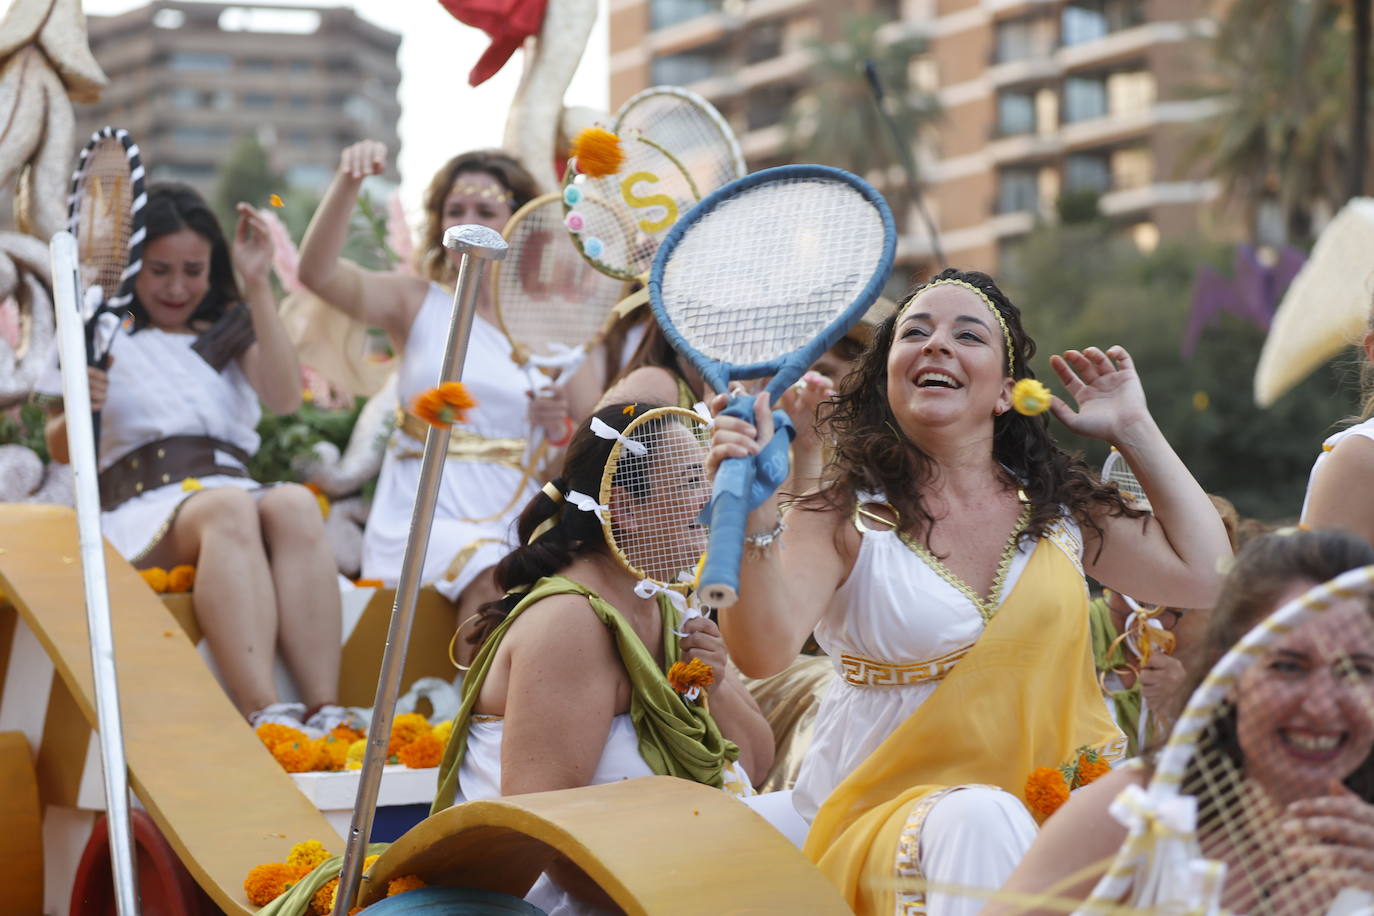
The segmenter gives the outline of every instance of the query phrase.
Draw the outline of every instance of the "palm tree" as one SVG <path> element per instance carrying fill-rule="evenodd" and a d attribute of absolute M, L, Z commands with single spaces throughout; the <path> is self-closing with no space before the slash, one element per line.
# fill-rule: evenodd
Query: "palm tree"
<path fill-rule="evenodd" d="M 1354 20 L 1351 75 L 1352 81 L 1351 144 L 1350 179 L 1346 196 L 1352 198 L 1364 194 L 1368 147 L 1367 141 L 1368 131 L 1367 122 L 1369 99 L 1369 61 L 1371 41 L 1371 19 L 1374 12 L 1374 0 L 1353 0 Z"/>
<path fill-rule="evenodd" d="M 811 83 L 793 103 L 787 121 L 787 151 L 794 160 L 833 165 L 862 176 L 885 175 L 893 164 L 907 169 L 907 194 L 898 197 L 914 202 L 926 223 L 937 259 L 942 261 L 936 230 L 925 209 L 911 151 L 919 136 L 940 114 L 934 97 L 915 88 L 909 71 L 912 60 L 927 50 L 923 38 L 912 36 L 885 42 L 878 40 L 879 19 L 858 15 L 844 21 L 844 39 L 834 43 L 814 39 L 806 45 L 813 58 Z"/>

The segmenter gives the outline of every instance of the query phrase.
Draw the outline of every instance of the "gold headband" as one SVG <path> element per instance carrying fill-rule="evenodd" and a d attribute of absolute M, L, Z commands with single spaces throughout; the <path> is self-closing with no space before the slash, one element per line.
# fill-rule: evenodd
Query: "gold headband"
<path fill-rule="evenodd" d="M 450 189 L 450 194 L 456 193 L 473 194 L 483 199 L 497 200 L 509 204 L 514 204 L 514 193 L 496 185 L 480 185 L 464 183 L 454 183 Z"/>
<path fill-rule="evenodd" d="M 1014 352 L 1010 332 L 1004 317 L 988 295 L 982 290 L 965 280 L 954 278 L 944 278 L 931 281 L 921 288 L 917 293 L 908 303 L 908 307 L 921 292 L 938 285 L 955 285 L 966 289 L 977 295 L 987 306 L 996 319 L 1001 329 L 1007 355 L 1008 375 L 1014 377 Z"/>
<path fill-rule="evenodd" d="M 532 544 L 555 526 L 561 516 L 564 494 L 554 482 L 550 481 L 545 483 L 541 489 L 542 493 L 558 506 L 552 515 L 539 524 L 534 530 L 526 542 L 527 546 Z"/>

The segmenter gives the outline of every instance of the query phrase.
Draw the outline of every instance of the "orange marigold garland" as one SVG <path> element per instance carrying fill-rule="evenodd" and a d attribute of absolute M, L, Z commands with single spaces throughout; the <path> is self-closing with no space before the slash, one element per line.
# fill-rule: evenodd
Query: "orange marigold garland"
<path fill-rule="evenodd" d="M 328 916 L 333 912 L 339 882 L 339 878 L 333 878 L 317 890 L 310 901 L 310 910 L 313 916 Z"/>
<path fill-rule="evenodd" d="M 1027 780 L 1024 792 L 1025 799 L 1032 812 L 1043 818 L 1050 816 L 1069 798 L 1070 793 L 1069 788 L 1060 769 L 1053 767 L 1037 767 L 1032 771 Z"/>
<path fill-rule="evenodd" d="M 430 734 L 424 735 L 398 749 L 398 755 L 400 762 L 409 768 L 420 769 L 438 766 L 442 758 L 445 744 Z"/>
<path fill-rule="evenodd" d="M 426 887 L 426 883 L 416 875 L 411 874 L 392 879 L 388 884 L 387 893 L 386 897 L 392 897 L 405 892 Z"/>
<path fill-rule="evenodd" d="M 350 742 L 330 734 L 316 741 L 317 756 L 316 765 L 317 769 L 329 771 L 338 771 L 344 769 L 347 759 Z"/>
<path fill-rule="evenodd" d="M 288 773 L 308 772 L 312 770 L 318 755 L 318 751 L 314 743 L 308 740 L 298 741 L 281 741 L 272 746 L 271 750 L 274 757 Z"/>
<path fill-rule="evenodd" d="M 244 882 L 244 890 L 249 902 L 257 906 L 263 906 L 273 901 L 286 890 L 288 883 L 293 883 L 298 880 L 295 868 L 285 863 L 267 863 L 252 867 Z"/>
<path fill-rule="evenodd" d="M 571 149 L 577 171 L 592 178 L 601 178 L 616 174 L 624 165 L 626 155 L 616 134 L 598 127 L 591 127 L 583 130 L 574 138 Z"/>
<path fill-rule="evenodd" d="M 1111 771 L 1110 765 L 1097 750 L 1087 747 L 1079 748 L 1076 770 L 1075 788 L 1087 785 Z"/>
<path fill-rule="evenodd" d="M 477 402 L 460 382 L 445 382 L 437 387 L 418 394 L 412 404 L 412 412 L 432 426 L 446 428 L 466 420 L 467 411 L 477 406 Z"/>
<path fill-rule="evenodd" d="M 139 574 L 154 592 L 161 594 L 166 592 L 168 587 L 168 572 L 159 566 L 141 570 L 140 569 Z"/>
<path fill-rule="evenodd" d="M 184 564 L 173 567 L 167 574 L 167 591 L 174 593 L 185 593 L 193 590 L 196 572 L 196 567 Z"/>
<path fill-rule="evenodd" d="M 269 750 L 280 743 L 290 741 L 304 741 L 308 740 L 304 732 L 282 724 L 269 722 L 258 725 L 255 730 L 255 734 Z"/>
<path fill-rule="evenodd" d="M 431 735 L 432 729 L 428 721 L 423 715 L 416 713 L 407 713 L 396 716 L 393 720 L 387 751 L 388 757 L 399 753 L 401 748 L 421 737 Z"/>
<path fill-rule="evenodd" d="M 711 666 L 698 658 L 694 658 L 687 662 L 679 661 L 674 663 L 667 673 L 667 678 L 673 689 L 689 701 L 695 700 L 705 688 L 714 683 L 714 676 Z"/>

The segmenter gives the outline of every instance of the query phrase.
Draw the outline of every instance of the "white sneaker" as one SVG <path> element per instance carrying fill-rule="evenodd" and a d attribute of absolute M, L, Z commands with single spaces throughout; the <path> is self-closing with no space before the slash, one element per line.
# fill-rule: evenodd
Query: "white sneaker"
<path fill-rule="evenodd" d="M 304 723 L 306 728 L 317 731 L 321 735 L 325 735 L 341 724 L 355 729 L 353 715 L 344 707 L 332 704 L 325 704 L 313 713 Z"/>

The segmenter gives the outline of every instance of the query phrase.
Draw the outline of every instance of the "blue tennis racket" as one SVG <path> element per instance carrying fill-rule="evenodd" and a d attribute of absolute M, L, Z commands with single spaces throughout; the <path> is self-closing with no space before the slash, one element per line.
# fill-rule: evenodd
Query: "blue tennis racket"
<path fill-rule="evenodd" d="M 897 234 L 888 206 L 875 189 L 849 172 L 818 165 L 793 165 L 764 170 L 729 183 L 708 196 L 673 227 L 656 254 L 649 282 L 650 301 L 656 318 L 669 340 L 716 391 L 727 391 L 732 380 L 769 378 L 763 393 L 773 402 L 861 318 L 882 290 L 892 268 Z M 784 413 L 776 411 L 779 434 L 756 456 L 727 460 L 718 468 L 708 509 L 710 536 L 699 592 L 705 605 L 724 608 L 736 602 L 747 514 L 786 480 L 791 427 Z M 736 394 L 724 413 L 752 421 L 755 395 Z"/>

